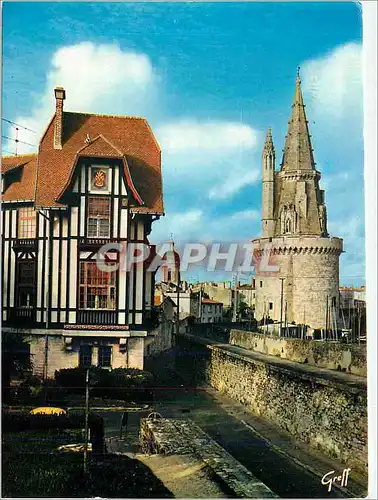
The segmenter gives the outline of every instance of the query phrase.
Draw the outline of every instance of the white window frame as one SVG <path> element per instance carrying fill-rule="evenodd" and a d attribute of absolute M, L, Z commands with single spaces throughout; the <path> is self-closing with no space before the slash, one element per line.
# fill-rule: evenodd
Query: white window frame
<path fill-rule="evenodd" d="M 111 224 L 112 220 L 111 215 L 112 206 L 111 202 L 111 198 L 107 196 L 90 196 L 87 200 L 88 207 L 87 208 L 87 237 L 90 238 L 109 239 L 111 234 Z M 103 215 L 99 214 L 95 216 L 96 215 L 90 215 L 89 210 L 90 212 L 90 206 L 91 200 L 97 200 L 102 199 L 107 201 L 109 208 L 108 215 Z M 108 230 L 106 235 L 101 235 L 101 221 L 108 221 Z M 90 232 L 91 222 L 95 222 L 96 231 L 92 235 Z"/>

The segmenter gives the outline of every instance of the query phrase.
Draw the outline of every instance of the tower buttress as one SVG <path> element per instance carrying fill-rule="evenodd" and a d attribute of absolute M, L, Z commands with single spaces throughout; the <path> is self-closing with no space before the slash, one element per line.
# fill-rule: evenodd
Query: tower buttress
<path fill-rule="evenodd" d="M 262 155 L 262 190 L 262 233 L 263 237 L 274 237 L 274 228 L 275 224 L 274 213 L 275 165 L 275 152 L 272 138 L 271 129 L 268 129 Z"/>

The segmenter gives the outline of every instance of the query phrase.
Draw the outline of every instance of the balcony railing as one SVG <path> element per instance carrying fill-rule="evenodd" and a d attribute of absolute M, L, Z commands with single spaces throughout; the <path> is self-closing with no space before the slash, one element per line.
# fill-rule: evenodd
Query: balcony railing
<path fill-rule="evenodd" d="M 115 243 L 119 242 L 119 239 L 115 238 L 102 238 L 84 237 L 80 237 L 79 240 L 79 248 L 82 250 L 94 250 L 98 249 L 107 244 L 111 243 Z"/>
<path fill-rule="evenodd" d="M 22 327 L 27 327 L 34 326 L 36 319 L 36 311 L 34 308 L 24 307 L 26 308 L 21 307 L 17 307 L 10 310 L 9 321 L 12 325 Z"/>
<path fill-rule="evenodd" d="M 37 240 L 32 238 L 24 238 L 20 239 L 14 240 L 13 247 L 15 250 L 19 250 L 36 249 L 37 245 Z"/>
<path fill-rule="evenodd" d="M 117 311 L 101 310 L 79 310 L 77 313 L 77 323 L 85 325 L 117 325 Z"/>

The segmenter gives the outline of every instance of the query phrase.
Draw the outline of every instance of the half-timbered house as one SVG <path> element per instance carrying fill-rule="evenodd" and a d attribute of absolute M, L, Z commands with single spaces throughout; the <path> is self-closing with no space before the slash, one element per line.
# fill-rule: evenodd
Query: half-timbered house
<path fill-rule="evenodd" d="M 147 244 L 152 222 L 163 215 L 161 171 L 161 151 L 148 123 L 143 118 L 89 114 L 64 111 L 65 89 L 55 88 L 56 110 L 40 141 L 38 153 L 2 158 L 2 327 L 30 334 L 32 359 L 35 372 L 51 377 L 57 369 L 89 364 L 106 367 L 143 367 L 144 338 L 147 334 L 154 293 L 154 272 L 149 270 L 146 261 L 129 266 L 119 266 L 126 243 L 137 242 Z M 105 254 L 106 265 L 117 264 L 111 272 L 98 265 L 99 252 L 109 243 Z"/>

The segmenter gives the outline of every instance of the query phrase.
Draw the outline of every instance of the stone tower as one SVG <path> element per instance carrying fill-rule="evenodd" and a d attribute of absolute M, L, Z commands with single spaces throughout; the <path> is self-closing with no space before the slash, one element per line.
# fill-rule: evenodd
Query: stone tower
<path fill-rule="evenodd" d="M 165 283 L 171 283 L 177 285 L 180 281 L 180 258 L 178 254 L 175 249 L 174 242 L 170 240 L 170 248 L 163 258 L 164 263 L 162 266 L 162 281 Z"/>
<path fill-rule="evenodd" d="M 327 219 L 324 192 L 319 186 L 321 175 L 316 169 L 301 88 L 301 81 L 298 73 L 297 77 L 291 118 L 289 124 L 280 171 L 274 171 L 275 154 L 271 132 L 269 129 L 264 146 L 262 162 L 263 175 L 262 216 L 262 237 L 254 241 L 258 249 L 257 254 L 271 265 L 276 267 L 272 272 L 256 266 L 256 320 L 262 320 L 265 316 L 277 321 L 306 325 L 316 329 L 334 328 L 338 320 L 339 298 L 339 257 L 342 251 L 342 239 L 328 236 Z"/>

